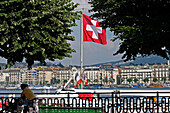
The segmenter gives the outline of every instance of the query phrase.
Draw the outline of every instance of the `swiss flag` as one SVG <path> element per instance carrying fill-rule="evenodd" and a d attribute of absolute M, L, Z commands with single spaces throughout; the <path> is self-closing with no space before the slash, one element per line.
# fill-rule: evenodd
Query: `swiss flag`
<path fill-rule="evenodd" d="M 83 15 L 83 41 L 87 41 L 94 42 L 105 45 L 107 44 L 106 37 L 106 29 L 102 29 L 101 25 L 100 27 L 99 25 L 99 21 L 97 21 L 93 19 L 92 19 L 88 16 L 84 14 Z"/>

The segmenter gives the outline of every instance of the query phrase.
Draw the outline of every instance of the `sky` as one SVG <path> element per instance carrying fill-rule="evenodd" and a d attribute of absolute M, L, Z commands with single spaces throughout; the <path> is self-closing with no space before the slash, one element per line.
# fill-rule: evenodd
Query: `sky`
<path fill-rule="evenodd" d="M 107 62 L 116 61 L 121 59 L 121 55 L 119 55 L 113 56 L 113 52 L 114 53 L 118 50 L 119 46 L 119 42 L 118 41 L 114 42 L 111 42 L 110 39 L 112 39 L 114 36 L 112 31 L 111 33 L 109 29 L 106 29 L 107 43 L 107 45 L 103 45 L 92 42 L 83 42 L 83 65 L 89 65 L 94 64 Z M 78 25 L 79 26 L 72 27 L 73 31 L 73 32 L 71 35 L 75 36 L 75 41 L 69 41 L 69 44 L 70 42 L 72 48 L 76 50 L 76 53 L 72 53 L 72 58 L 66 58 L 62 60 L 55 60 L 54 63 L 61 63 L 66 66 L 67 65 L 80 65 L 80 21 L 77 21 Z M 90 9 L 90 5 L 88 4 L 88 0 L 72 0 L 73 2 L 78 3 L 80 4 L 77 9 L 77 10 L 81 10 L 83 7 L 83 13 L 89 16 L 92 14 L 88 12 L 88 9 Z M 0 62 L 2 63 L 6 63 L 6 59 L 0 57 Z"/>
<path fill-rule="evenodd" d="M 110 39 L 114 37 L 113 32 L 109 32 L 111 31 L 108 29 L 106 30 L 107 40 L 107 45 L 103 45 L 92 42 L 83 42 L 83 63 L 84 65 L 88 65 L 100 63 L 115 61 L 120 60 L 122 55 L 118 55 L 114 56 L 112 55 L 118 50 L 119 46 L 119 42 L 118 41 L 114 42 L 111 42 Z M 72 58 L 66 58 L 63 60 L 56 60 L 56 62 L 60 62 L 65 65 L 80 65 L 80 21 L 78 21 L 79 26 L 73 27 L 73 31 L 75 31 L 71 34 L 76 37 L 74 42 L 69 42 L 71 43 L 71 47 L 76 50 L 76 51 L 77 52 L 72 54 Z M 89 16 L 91 15 L 88 11 L 89 8 L 90 10 L 90 5 L 88 4 L 88 0 L 73 0 L 73 2 L 78 3 L 80 4 L 77 9 L 77 10 L 81 10 L 83 7 L 83 13 Z"/>

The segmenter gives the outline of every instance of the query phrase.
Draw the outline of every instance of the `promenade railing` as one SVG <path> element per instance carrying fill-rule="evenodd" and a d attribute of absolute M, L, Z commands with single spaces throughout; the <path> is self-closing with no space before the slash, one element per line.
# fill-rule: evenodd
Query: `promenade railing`
<path fill-rule="evenodd" d="M 116 113 L 169 113 L 170 111 L 170 92 L 125 92 L 113 91 L 115 92 L 97 93 L 57 93 L 59 94 L 53 93 L 35 93 L 37 98 L 36 97 L 36 102 L 39 108 L 39 112 L 41 113 L 45 113 L 50 111 L 51 110 L 54 112 L 62 111 L 65 112 L 89 112 Z M 8 105 L 9 107 L 9 103 L 15 103 L 19 97 L 21 93 L 0 93 L 0 101 L 2 105 L 1 107 L 0 105 L 0 110 L 5 112 L 5 110 L 4 110 Z"/>

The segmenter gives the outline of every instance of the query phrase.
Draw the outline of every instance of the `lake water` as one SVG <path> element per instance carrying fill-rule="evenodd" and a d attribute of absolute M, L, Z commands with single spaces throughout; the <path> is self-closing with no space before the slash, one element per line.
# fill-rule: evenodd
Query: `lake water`
<path fill-rule="evenodd" d="M 141 90 L 151 91 L 151 90 L 156 92 L 159 91 L 163 91 L 170 92 L 170 88 L 114 88 L 110 89 L 106 88 L 108 89 L 101 89 L 104 90 L 115 90 L 120 91 L 118 90 L 134 92 L 136 91 L 134 90 L 138 91 L 136 90 L 140 90 L 143 91 Z M 11 95 L 7 95 L 11 93 L 20 93 L 18 94 L 17 94 L 18 96 L 15 95 L 15 97 L 16 97 L 20 96 L 20 95 L 22 91 L 21 89 L 0 89 L 0 97 L 5 96 L 3 97 L 10 96 L 11 98 Z M 30 89 L 35 93 L 55 93 L 57 89 Z M 7 94 L 3 94 L 4 93 L 9 93 Z"/>
<path fill-rule="evenodd" d="M 110 90 L 115 91 L 117 90 L 118 92 L 119 90 L 125 92 L 127 91 L 128 92 L 142 91 L 140 92 L 144 91 L 148 91 L 146 92 L 150 91 L 148 92 L 152 91 L 157 92 L 157 91 L 160 92 L 164 91 L 162 92 L 170 92 L 170 88 L 107 88 L 105 89 L 100 89 L 98 90 L 105 91 L 112 91 Z M 17 95 L 21 96 L 20 95 L 22 91 L 21 89 L 0 89 L 0 97 L 3 96 L 9 96 L 6 94 L 2 94 L 5 93 L 9 93 L 7 94 L 14 93 L 20 93 Z M 35 93 L 55 93 L 57 89 L 30 89 Z M 84 90 L 86 90 L 85 88 Z"/>
<path fill-rule="evenodd" d="M 15 97 L 19 97 L 22 92 L 22 90 L 20 89 L 0 89 L 0 97 L 3 97 L 1 96 L 6 97 L 13 97 L 11 96 Z M 32 93 L 43 93 L 41 92 L 46 93 L 55 93 L 56 90 L 54 89 L 49 89 L 51 90 L 47 89 L 30 89 L 34 92 Z M 10 93 L 18 93 L 20 94 L 13 95 Z M 4 93 L 9 93 L 7 94 L 2 94 Z"/>

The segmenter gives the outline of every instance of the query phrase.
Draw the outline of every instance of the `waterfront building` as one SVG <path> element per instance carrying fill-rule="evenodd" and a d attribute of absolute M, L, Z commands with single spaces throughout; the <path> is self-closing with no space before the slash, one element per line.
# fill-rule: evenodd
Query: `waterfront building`
<path fill-rule="evenodd" d="M 21 75 L 20 79 L 20 83 L 26 83 L 34 85 L 45 85 L 47 83 L 48 77 L 45 76 L 49 73 L 46 74 L 45 69 L 47 68 L 43 67 L 44 68 L 40 67 L 37 67 L 39 68 L 25 69 L 21 69 L 20 74 Z"/>
<path fill-rule="evenodd" d="M 21 76 L 20 78 L 20 68 L 10 68 L 9 70 L 8 68 L 9 76 L 9 82 L 13 83 L 13 85 L 18 84 L 20 80 Z"/>
<path fill-rule="evenodd" d="M 36 73 L 37 77 L 38 85 L 46 85 L 47 81 L 46 83 L 46 75 L 45 68 L 47 67 L 39 67 L 39 69 L 38 67 L 36 71 L 37 75 Z"/>
<path fill-rule="evenodd" d="M 117 82 L 117 74 L 118 74 L 117 70 L 113 69 L 115 68 L 110 68 L 110 65 L 109 67 L 108 65 L 109 68 L 106 68 L 108 66 L 105 66 L 105 68 L 101 68 L 99 67 L 93 66 L 95 67 L 85 67 L 84 72 L 85 76 L 88 78 L 89 82 L 89 84 L 102 84 L 109 85 L 116 84 Z"/>
<path fill-rule="evenodd" d="M 20 74 L 21 72 L 21 76 L 20 83 L 24 83 L 37 85 L 37 80 L 38 82 L 37 76 L 37 72 L 35 68 L 31 69 L 29 69 L 23 68 L 25 69 L 21 69 Z"/>
<path fill-rule="evenodd" d="M 68 83 L 67 82 L 72 76 L 72 69 L 68 68 L 54 68 L 53 71 L 52 79 L 56 80 L 56 81 L 55 85 L 56 84 L 59 86 L 63 86 L 66 84 L 64 83 Z"/>
<path fill-rule="evenodd" d="M 113 66 L 109 63 L 106 65 L 102 66 L 98 66 L 84 67 L 84 73 L 82 77 L 86 78 L 89 80 L 89 84 L 101 84 L 105 85 L 124 84 L 130 84 L 132 85 L 141 83 L 145 84 L 149 84 L 154 82 L 157 83 L 169 82 L 170 80 L 170 75 L 169 70 L 170 72 L 170 67 L 167 65 L 146 65 L 142 66 L 140 65 L 134 66 L 134 65 L 118 67 Z M 1 70 L 4 76 L 0 75 L 0 82 L 7 81 L 14 84 L 21 83 L 26 83 L 36 85 L 45 85 L 49 84 L 55 86 L 63 86 L 73 75 L 74 70 L 78 70 L 80 76 L 80 68 L 76 67 L 63 67 L 65 68 L 57 67 L 58 68 L 42 66 L 41 67 L 33 68 L 29 70 L 25 68 L 19 69 L 21 68 L 12 68 L 5 70 Z M 76 82 L 74 77 L 72 81 L 71 79 L 71 85 L 75 85 Z M 147 82 L 143 79 L 145 79 L 148 78 Z"/>
<path fill-rule="evenodd" d="M 152 72 L 153 70 L 152 82 L 155 82 L 153 81 L 155 77 L 156 79 L 159 83 L 166 82 L 166 81 L 169 82 L 170 80 L 170 75 L 169 70 L 170 72 L 170 67 L 167 66 L 169 65 L 154 65 L 153 68 Z"/>
<path fill-rule="evenodd" d="M 0 84 L 3 85 L 1 84 L 7 85 L 9 82 L 9 75 L 8 71 L 2 71 L 1 69 L 0 76 Z"/>
<path fill-rule="evenodd" d="M 143 66 L 137 65 L 139 66 L 125 66 L 120 68 L 121 71 L 118 76 L 119 80 L 119 84 L 129 84 L 134 85 L 132 84 L 143 83 L 147 84 L 156 83 L 162 83 L 166 81 L 170 81 L 170 72 L 169 74 L 170 67 L 169 67 L 166 65 L 152 65 L 154 66 L 147 65 Z M 146 77 L 149 80 L 145 81 Z M 122 83 L 120 79 L 124 79 L 122 81 Z M 136 78 L 136 83 L 135 82 L 134 78 L 135 80 Z"/>
<path fill-rule="evenodd" d="M 102 77 L 101 79 L 102 72 L 99 67 L 94 67 L 96 66 L 92 67 L 85 67 L 84 70 L 84 76 L 88 79 L 88 83 L 91 84 L 101 84 L 102 82 Z"/>
<path fill-rule="evenodd" d="M 27 78 L 26 74 L 27 70 L 28 69 L 24 68 L 20 70 L 20 75 L 21 73 L 20 78 L 20 83 L 24 83 L 26 80 L 27 82 Z"/>
<path fill-rule="evenodd" d="M 116 68 L 104 68 L 106 69 L 101 69 L 102 71 L 101 70 L 102 75 L 101 73 L 102 82 L 105 84 L 111 85 L 116 84 L 117 84 L 117 78 L 118 72 Z"/>
<path fill-rule="evenodd" d="M 49 84 L 51 84 L 51 80 L 53 76 L 53 72 L 52 68 L 46 68 L 44 69 L 45 77 L 45 81 L 46 85 Z"/>
<path fill-rule="evenodd" d="M 119 72 L 120 70 L 118 77 L 119 75 L 119 84 L 131 84 L 144 83 L 144 79 L 147 78 L 150 80 L 146 83 L 151 83 L 152 79 L 151 81 L 152 77 L 152 69 L 148 66 L 125 66 L 119 69 Z M 136 79 L 136 83 L 135 81 Z"/>

